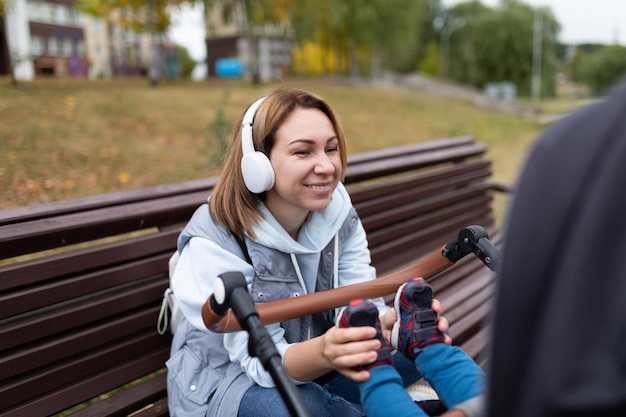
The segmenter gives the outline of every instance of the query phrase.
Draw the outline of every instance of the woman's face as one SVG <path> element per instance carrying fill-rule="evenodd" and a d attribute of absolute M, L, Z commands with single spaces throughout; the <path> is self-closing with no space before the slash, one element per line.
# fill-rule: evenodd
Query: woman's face
<path fill-rule="evenodd" d="M 332 194 L 342 176 L 342 169 L 338 139 L 329 118 L 318 109 L 306 108 L 296 108 L 284 121 L 275 133 L 275 142 L 270 154 L 270 160 L 275 173 L 275 186 L 266 193 L 266 205 L 279 222 L 290 232 L 289 227 L 302 223 L 310 211 L 320 211 L 328 206 Z"/>

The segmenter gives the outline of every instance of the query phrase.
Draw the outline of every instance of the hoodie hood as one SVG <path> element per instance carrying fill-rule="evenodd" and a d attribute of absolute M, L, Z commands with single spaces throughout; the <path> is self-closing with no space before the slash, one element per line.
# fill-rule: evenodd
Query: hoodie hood
<path fill-rule="evenodd" d="M 285 253 L 306 254 L 320 252 L 330 241 L 340 229 L 352 206 L 349 196 L 343 184 L 339 183 L 332 195 L 330 203 L 326 209 L 318 212 L 312 212 L 300 231 L 299 242 L 295 241 L 278 222 L 265 205 L 260 203 L 259 208 L 264 217 L 254 228 L 256 236 L 256 242 L 263 245 Z"/>

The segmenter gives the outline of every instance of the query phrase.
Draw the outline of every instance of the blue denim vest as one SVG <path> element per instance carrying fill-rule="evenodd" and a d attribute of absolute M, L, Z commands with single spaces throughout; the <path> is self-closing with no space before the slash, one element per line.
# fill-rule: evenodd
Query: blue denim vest
<path fill-rule="evenodd" d="M 223 334 L 196 329 L 184 318 L 174 335 L 170 357 L 166 364 L 168 369 L 168 398 L 169 412 L 172 417 L 205 416 L 236 417 L 241 399 L 252 383 L 241 369 L 240 364 L 231 362 L 223 343 Z M 258 244 L 246 237 L 245 241 L 254 269 L 254 275 L 250 291 L 256 304 L 260 304 L 304 294 L 289 255 Z M 179 252 L 191 237 L 198 236 L 218 242 L 225 249 L 245 259 L 245 256 L 236 240 L 228 230 L 212 221 L 206 203 L 196 212 L 179 237 L 178 246 Z M 285 330 L 285 338 L 290 343 L 300 342 L 322 334 L 334 324 L 333 310 L 286 321 L 280 324 Z M 333 281 L 334 238 L 327 245 L 321 253 L 315 291 L 330 289 Z M 339 246 L 352 231 L 358 219 L 356 212 L 353 207 L 338 232 Z"/>

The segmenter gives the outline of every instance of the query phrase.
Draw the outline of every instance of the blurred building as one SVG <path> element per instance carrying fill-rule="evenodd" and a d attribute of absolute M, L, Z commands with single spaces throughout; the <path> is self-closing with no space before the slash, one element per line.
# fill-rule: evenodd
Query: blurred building
<path fill-rule="evenodd" d="M 222 20 L 223 12 L 219 9 L 220 5 L 216 2 L 206 25 L 207 29 L 206 47 L 207 51 L 206 63 L 209 77 L 219 76 L 217 69 L 221 60 L 228 59 L 236 59 L 240 61 L 244 70 L 242 76 L 264 82 L 279 79 L 286 75 L 291 65 L 293 43 L 288 34 L 289 30 L 281 25 L 267 25 L 260 27 L 250 27 L 242 13 L 235 13 L 232 19 L 227 23 Z"/>
<path fill-rule="evenodd" d="M 82 14 L 75 6 L 78 0 L 12 0 L 9 5 L 5 22 L 7 31 L 6 42 L 0 42 L 0 73 L 9 73 L 13 62 L 15 76 L 17 80 L 31 80 L 39 76 L 106 78 L 113 76 L 142 76 L 148 73 L 152 60 L 157 60 L 160 68 L 160 52 L 162 42 L 158 38 L 153 42 L 152 37 L 147 34 L 141 34 L 115 23 L 115 15 L 108 21 Z"/>
<path fill-rule="evenodd" d="M 116 22 L 124 21 L 123 11 L 112 14 L 106 21 L 80 12 L 76 7 L 77 0 L 11 0 L 6 18 L 7 36 L 5 43 L 0 37 L 0 73 L 9 73 L 13 63 L 16 80 L 31 80 L 39 76 L 106 78 L 114 76 L 149 76 L 157 79 L 176 71 L 176 63 L 172 58 L 175 51 L 165 38 L 137 32 Z M 207 72 L 210 77 L 219 75 L 216 69 L 219 61 L 226 59 L 239 61 L 242 71 L 236 75 L 263 82 L 279 79 L 285 76 L 291 67 L 293 43 L 288 35 L 289 30 L 282 25 L 265 25 L 261 27 L 249 27 L 242 13 L 236 13 L 230 23 L 225 23 L 221 18 L 223 14 L 217 1 L 207 24 Z"/>
<path fill-rule="evenodd" d="M 73 6 L 76 0 L 56 0 L 52 1 L 32 0 L 13 0 L 8 7 L 6 19 L 8 57 L 13 64 L 15 77 L 19 80 L 31 80 L 37 75 L 47 75 L 85 77 L 87 73 L 87 56 L 86 58 L 82 16 Z"/>
<path fill-rule="evenodd" d="M 107 27 L 108 31 L 108 38 L 110 53 L 109 63 L 111 70 L 113 76 L 146 76 L 149 70 L 152 57 L 152 44 L 150 35 L 138 33 L 132 30 L 110 22 Z M 116 17 L 112 16 L 112 22 L 115 22 Z"/>

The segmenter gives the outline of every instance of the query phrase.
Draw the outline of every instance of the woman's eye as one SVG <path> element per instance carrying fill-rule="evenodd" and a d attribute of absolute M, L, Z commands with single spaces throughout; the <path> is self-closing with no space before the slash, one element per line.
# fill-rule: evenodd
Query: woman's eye
<path fill-rule="evenodd" d="M 338 147 L 331 147 L 326 150 L 327 153 L 333 153 L 338 152 Z"/>

